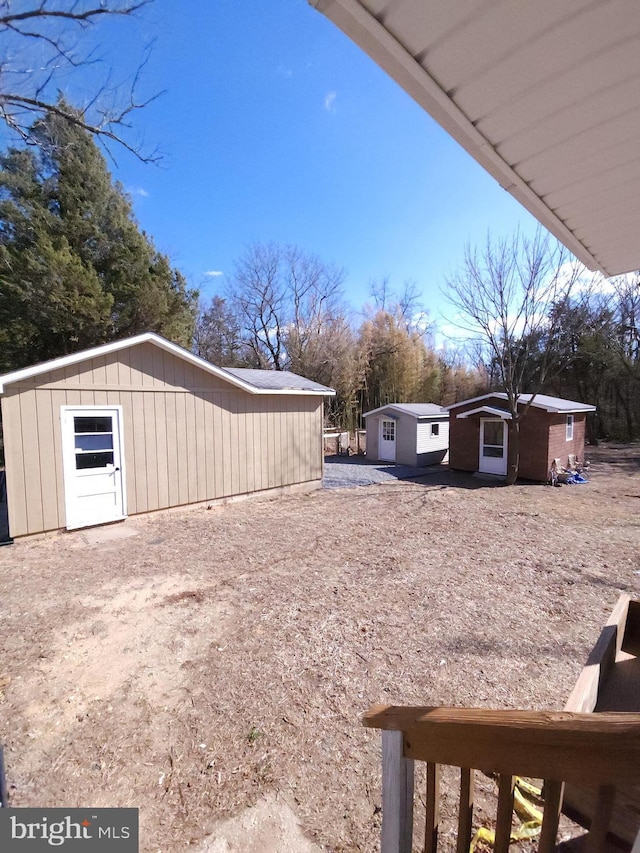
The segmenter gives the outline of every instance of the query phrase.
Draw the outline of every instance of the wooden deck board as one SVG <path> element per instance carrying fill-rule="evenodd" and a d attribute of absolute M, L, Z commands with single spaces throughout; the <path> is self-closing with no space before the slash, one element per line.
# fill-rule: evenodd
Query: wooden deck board
<path fill-rule="evenodd" d="M 640 601 L 630 600 L 628 596 L 622 595 L 592 652 L 565 707 L 566 711 L 623 712 L 640 712 Z M 611 823 L 611 830 L 619 840 L 626 842 L 624 849 L 629 849 L 640 827 L 640 787 L 618 788 Z M 566 785 L 563 810 L 572 819 L 588 828 L 596 799 L 596 793 L 589 789 Z"/>

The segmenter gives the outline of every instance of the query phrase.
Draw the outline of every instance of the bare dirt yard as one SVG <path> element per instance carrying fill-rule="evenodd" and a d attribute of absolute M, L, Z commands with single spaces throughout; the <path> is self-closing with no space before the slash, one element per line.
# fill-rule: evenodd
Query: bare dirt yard
<path fill-rule="evenodd" d="M 4 743 L 12 806 L 139 806 L 142 852 L 196 849 L 213 853 L 302 853 L 321 851 L 370 853 L 378 849 L 380 822 L 380 734 L 362 728 L 361 715 L 372 703 L 429 704 L 561 709 L 589 651 L 621 590 L 640 595 L 640 446 L 593 448 L 590 484 L 557 488 L 526 484 L 508 488 L 444 471 L 419 479 L 270 500 L 253 501 L 133 519 L 118 527 L 56 535 L 0 548 L 0 740 Z M 489 796 L 494 782 L 479 780 Z"/>

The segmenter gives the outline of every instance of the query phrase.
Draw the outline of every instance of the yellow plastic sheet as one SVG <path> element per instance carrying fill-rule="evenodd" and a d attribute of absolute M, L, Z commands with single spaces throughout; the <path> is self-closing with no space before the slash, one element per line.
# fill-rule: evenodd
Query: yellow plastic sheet
<path fill-rule="evenodd" d="M 511 831 L 510 842 L 516 842 L 536 837 L 540 833 L 543 815 L 542 811 L 530 802 L 530 798 L 541 799 L 541 791 L 537 786 L 517 776 L 514 782 L 514 809 L 517 815 L 524 821 L 520 827 Z M 485 827 L 480 827 L 474 836 L 470 846 L 470 853 L 474 853 L 477 843 L 481 841 L 493 847 L 495 843 L 495 832 Z"/>

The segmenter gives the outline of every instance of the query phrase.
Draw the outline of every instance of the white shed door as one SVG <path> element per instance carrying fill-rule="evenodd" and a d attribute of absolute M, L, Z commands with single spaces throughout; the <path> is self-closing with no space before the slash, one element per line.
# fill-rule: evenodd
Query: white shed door
<path fill-rule="evenodd" d="M 395 462 L 396 456 L 396 422 L 392 420 L 381 419 L 380 423 L 378 456 L 380 460 L 387 461 L 391 461 Z"/>
<path fill-rule="evenodd" d="M 481 419 L 480 431 L 479 470 L 481 472 L 499 475 L 507 475 L 507 453 L 508 447 L 507 434 L 507 421 L 500 419 Z"/>
<path fill-rule="evenodd" d="M 85 406 L 73 407 L 62 406 L 61 411 L 66 519 L 66 526 L 70 529 L 121 520 L 126 516 L 125 503 L 125 485 L 121 439 L 122 411 L 120 406 L 108 407 Z"/>

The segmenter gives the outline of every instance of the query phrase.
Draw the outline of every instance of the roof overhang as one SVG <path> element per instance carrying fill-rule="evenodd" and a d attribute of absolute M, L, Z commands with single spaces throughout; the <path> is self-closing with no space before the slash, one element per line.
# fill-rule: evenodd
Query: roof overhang
<path fill-rule="evenodd" d="M 497 418 L 504 420 L 508 420 L 512 419 L 511 413 L 505 410 L 489 406 L 481 406 L 461 413 L 456 416 L 459 419 L 463 419 L 478 414 L 484 414 L 490 417 Z"/>
<path fill-rule="evenodd" d="M 640 52 L 640 17 L 636 0 L 536 0 L 528 3 L 509 0 L 309 0 L 372 58 L 532 214 L 589 268 L 611 276 L 640 268 Z"/>
<path fill-rule="evenodd" d="M 144 333 L 124 340 L 116 341 L 9 373 L 0 376 L 0 395 L 4 394 L 6 386 L 94 358 L 106 355 L 146 343 L 150 343 L 215 376 L 253 395 L 324 396 L 336 394 L 332 389 L 322 390 L 262 389 L 243 381 L 233 374 L 208 362 L 185 349 L 154 333 Z"/>
<path fill-rule="evenodd" d="M 597 410 L 593 405 L 564 400 L 560 398 L 550 397 L 546 395 L 539 394 L 534 396 L 533 400 L 530 404 L 532 407 L 542 409 L 550 413 L 561 414 L 582 414 L 591 413 Z M 491 399 L 507 401 L 509 396 L 504 392 L 490 392 L 485 394 L 449 405 L 444 408 L 450 411 L 464 405 Z M 531 398 L 531 394 L 521 394 L 518 399 L 518 405 L 527 405 Z M 461 417 L 472 412 L 468 412 L 456 417 Z M 481 410 L 475 408 L 473 412 Z M 489 408 L 486 404 L 484 408 Z"/>
<path fill-rule="evenodd" d="M 412 417 L 417 420 L 448 419 L 449 415 L 448 410 L 443 409 L 441 412 L 426 413 L 417 413 L 393 404 L 387 404 L 362 414 L 362 418 L 366 418 L 373 415 L 384 413 L 384 415 L 398 419 L 401 414 Z"/>

